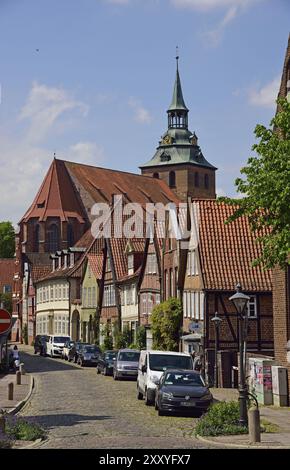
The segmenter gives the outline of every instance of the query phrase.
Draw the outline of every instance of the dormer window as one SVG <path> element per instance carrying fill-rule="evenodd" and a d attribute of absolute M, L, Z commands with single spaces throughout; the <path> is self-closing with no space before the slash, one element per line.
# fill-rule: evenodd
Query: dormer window
<path fill-rule="evenodd" d="M 69 256 L 69 263 L 70 267 L 73 267 L 74 265 L 74 253 L 70 253 Z"/>

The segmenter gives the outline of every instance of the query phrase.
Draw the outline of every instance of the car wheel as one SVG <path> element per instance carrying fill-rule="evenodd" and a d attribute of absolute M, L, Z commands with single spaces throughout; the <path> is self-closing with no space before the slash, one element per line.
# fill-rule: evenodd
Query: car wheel
<path fill-rule="evenodd" d="M 50 355 L 50 357 L 53 358 L 53 352 L 51 350 Z"/>
<path fill-rule="evenodd" d="M 100 370 L 98 366 L 97 366 L 96 370 L 98 375 L 99 373 L 100 375 Z"/>
<path fill-rule="evenodd" d="M 137 388 L 137 399 L 139 400 L 143 400 L 143 393 L 140 392 L 139 388 Z"/>
<path fill-rule="evenodd" d="M 83 365 L 82 360 L 80 359 L 78 359 L 77 362 L 78 365 L 82 367 Z"/>
<path fill-rule="evenodd" d="M 158 410 L 158 416 L 164 416 L 165 414 L 165 412 L 159 409 Z"/>
<path fill-rule="evenodd" d="M 145 391 L 145 404 L 146 406 L 150 406 L 152 405 L 152 401 L 149 399 L 147 389 Z"/>
<path fill-rule="evenodd" d="M 103 370 L 103 375 L 106 376 L 108 375 L 107 369 L 105 366 Z"/>

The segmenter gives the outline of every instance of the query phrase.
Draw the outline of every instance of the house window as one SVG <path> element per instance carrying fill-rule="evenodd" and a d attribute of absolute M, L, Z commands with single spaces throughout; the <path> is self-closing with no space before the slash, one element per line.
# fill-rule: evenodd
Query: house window
<path fill-rule="evenodd" d="M 12 291 L 12 286 L 10 285 L 4 285 L 3 288 L 3 293 L 11 293 Z"/>
<path fill-rule="evenodd" d="M 157 173 L 153 173 L 153 178 L 159 179 L 159 174 Z"/>
<path fill-rule="evenodd" d="M 106 270 L 106 272 L 111 271 L 111 264 L 110 259 L 111 258 L 107 257 Z"/>
<path fill-rule="evenodd" d="M 91 307 L 92 307 L 92 303 L 91 292 L 91 287 L 88 287 L 88 305 L 86 306 Z"/>
<path fill-rule="evenodd" d="M 115 306 L 116 303 L 115 292 L 114 286 L 112 284 L 104 287 L 104 293 L 103 306 L 107 307 L 110 306 Z"/>
<path fill-rule="evenodd" d="M 195 187 L 199 187 L 199 174 L 200 173 L 196 172 L 195 171 L 194 180 Z"/>
<path fill-rule="evenodd" d="M 96 307 L 96 287 L 94 287 L 96 286 L 92 287 L 92 307 Z"/>
<path fill-rule="evenodd" d="M 185 319 L 187 316 L 187 293 L 188 292 L 184 291 L 183 296 L 183 312 Z"/>
<path fill-rule="evenodd" d="M 174 171 L 170 171 L 169 176 L 169 186 L 170 188 L 174 188 L 176 185 L 176 176 Z"/>
<path fill-rule="evenodd" d="M 134 270 L 134 255 L 132 254 L 128 254 L 128 274 L 132 274 Z"/>
<path fill-rule="evenodd" d="M 134 286 L 126 286 L 126 305 L 132 305 L 134 303 L 133 300 L 133 292 Z"/>
<path fill-rule="evenodd" d="M 208 174 L 205 174 L 204 177 L 204 186 L 207 190 L 209 187 L 209 178 Z"/>
<path fill-rule="evenodd" d="M 249 301 L 248 304 L 248 318 L 257 318 L 257 300 L 256 296 L 251 296 Z"/>
<path fill-rule="evenodd" d="M 70 267 L 73 267 L 74 265 L 74 253 L 70 253 L 69 258 L 70 256 Z"/>
<path fill-rule="evenodd" d="M 83 287 L 82 292 L 82 302 L 84 307 L 88 306 L 87 305 L 87 288 L 85 287 Z"/>
<path fill-rule="evenodd" d="M 188 251 L 187 268 L 187 275 L 189 276 L 193 276 L 198 275 L 197 262 L 197 258 L 196 253 L 193 249 L 193 251 Z"/>
<path fill-rule="evenodd" d="M 157 261 L 156 254 L 154 253 L 150 253 L 152 254 L 148 254 L 147 259 L 146 270 L 147 274 L 156 274 L 157 270 Z"/>

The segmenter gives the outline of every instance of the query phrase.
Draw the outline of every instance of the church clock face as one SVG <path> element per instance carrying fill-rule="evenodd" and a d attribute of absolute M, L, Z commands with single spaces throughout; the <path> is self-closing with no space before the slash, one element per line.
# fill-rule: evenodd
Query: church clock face
<path fill-rule="evenodd" d="M 163 144 L 168 145 L 172 144 L 172 139 L 168 134 L 163 138 L 162 143 Z"/>

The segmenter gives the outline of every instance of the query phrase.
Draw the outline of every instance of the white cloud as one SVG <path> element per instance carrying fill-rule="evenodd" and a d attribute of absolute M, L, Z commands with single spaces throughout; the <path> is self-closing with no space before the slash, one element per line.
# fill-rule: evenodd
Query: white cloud
<path fill-rule="evenodd" d="M 281 76 L 276 76 L 272 81 L 261 87 L 256 86 L 256 87 L 249 90 L 248 95 L 250 104 L 261 107 L 271 108 L 275 108 L 277 98 L 280 85 Z"/>
<path fill-rule="evenodd" d="M 70 147 L 67 152 L 68 160 L 72 160 L 78 162 L 83 162 L 89 164 L 96 165 L 101 163 L 105 160 L 105 156 L 104 149 L 93 142 L 88 141 L 84 142 L 81 141 L 71 146 Z"/>
<path fill-rule="evenodd" d="M 1 163 L 0 181 L 1 193 L 1 209 L 0 220 L 10 220 L 14 223 L 18 222 L 32 202 L 41 183 L 52 161 L 55 149 L 53 145 L 53 138 L 50 139 L 51 144 L 47 147 L 44 140 L 50 129 L 54 132 L 66 129 L 66 123 L 70 121 L 72 113 L 77 109 L 81 118 L 85 116 L 88 108 L 85 104 L 72 98 L 70 94 L 65 89 L 54 88 L 34 83 L 20 114 L 20 118 L 23 125 L 20 130 L 14 129 L 13 136 L 2 128 L 0 133 Z M 95 143 L 87 141 L 81 141 L 67 148 L 57 148 L 56 157 L 62 159 L 77 161 L 96 165 L 104 160 L 104 150 Z"/>
<path fill-rule="evenodd" d="M 44 138 L 60 116 L 66 112 L 78 109 L 84 117 L 88 112 L 88 105 L 76 100 L 63 88 L 49 87 L 43 84 L 38 84 L 37 82 L 33 82 L 28 98 L 20 113 L 19 118 L 21 120 L 30 120 L 30 127 L 27 134 L 27 140 L 31 142 L 40 142 Z"/>
<path fill-rule="evenodd" d="M 227 12 L 223 19 L 222 20 L 214 30 L 209 31 L 204 34 L 204 37 L 209 41 L 210 45 L 215 46 L 216 46 L 220 43 L 225 28 L 237 15 L 238 11 L 238 7 L 236 6 L 232 6 Z"/>
<path fill-rule="evenodd" d="M 220 8 L 245 7 L 252 4 L 256 3 L 260 0 L 171 0 L 171 3 L 175 6 L 181 8 L 190 8 L 195 10 L 204 11 L 206 12 L 215 9 Z"/>
<path fill-rule="evenodd" d="M 135 118 L 136 121 L 143 124 L 150 124 L 152 120 L 152 117 L 150 113 L 147 109 L 143 107 L 140 101 L 135 98 L 131 97 L 128 103 L 130 107 L 134 110 Z"/>

